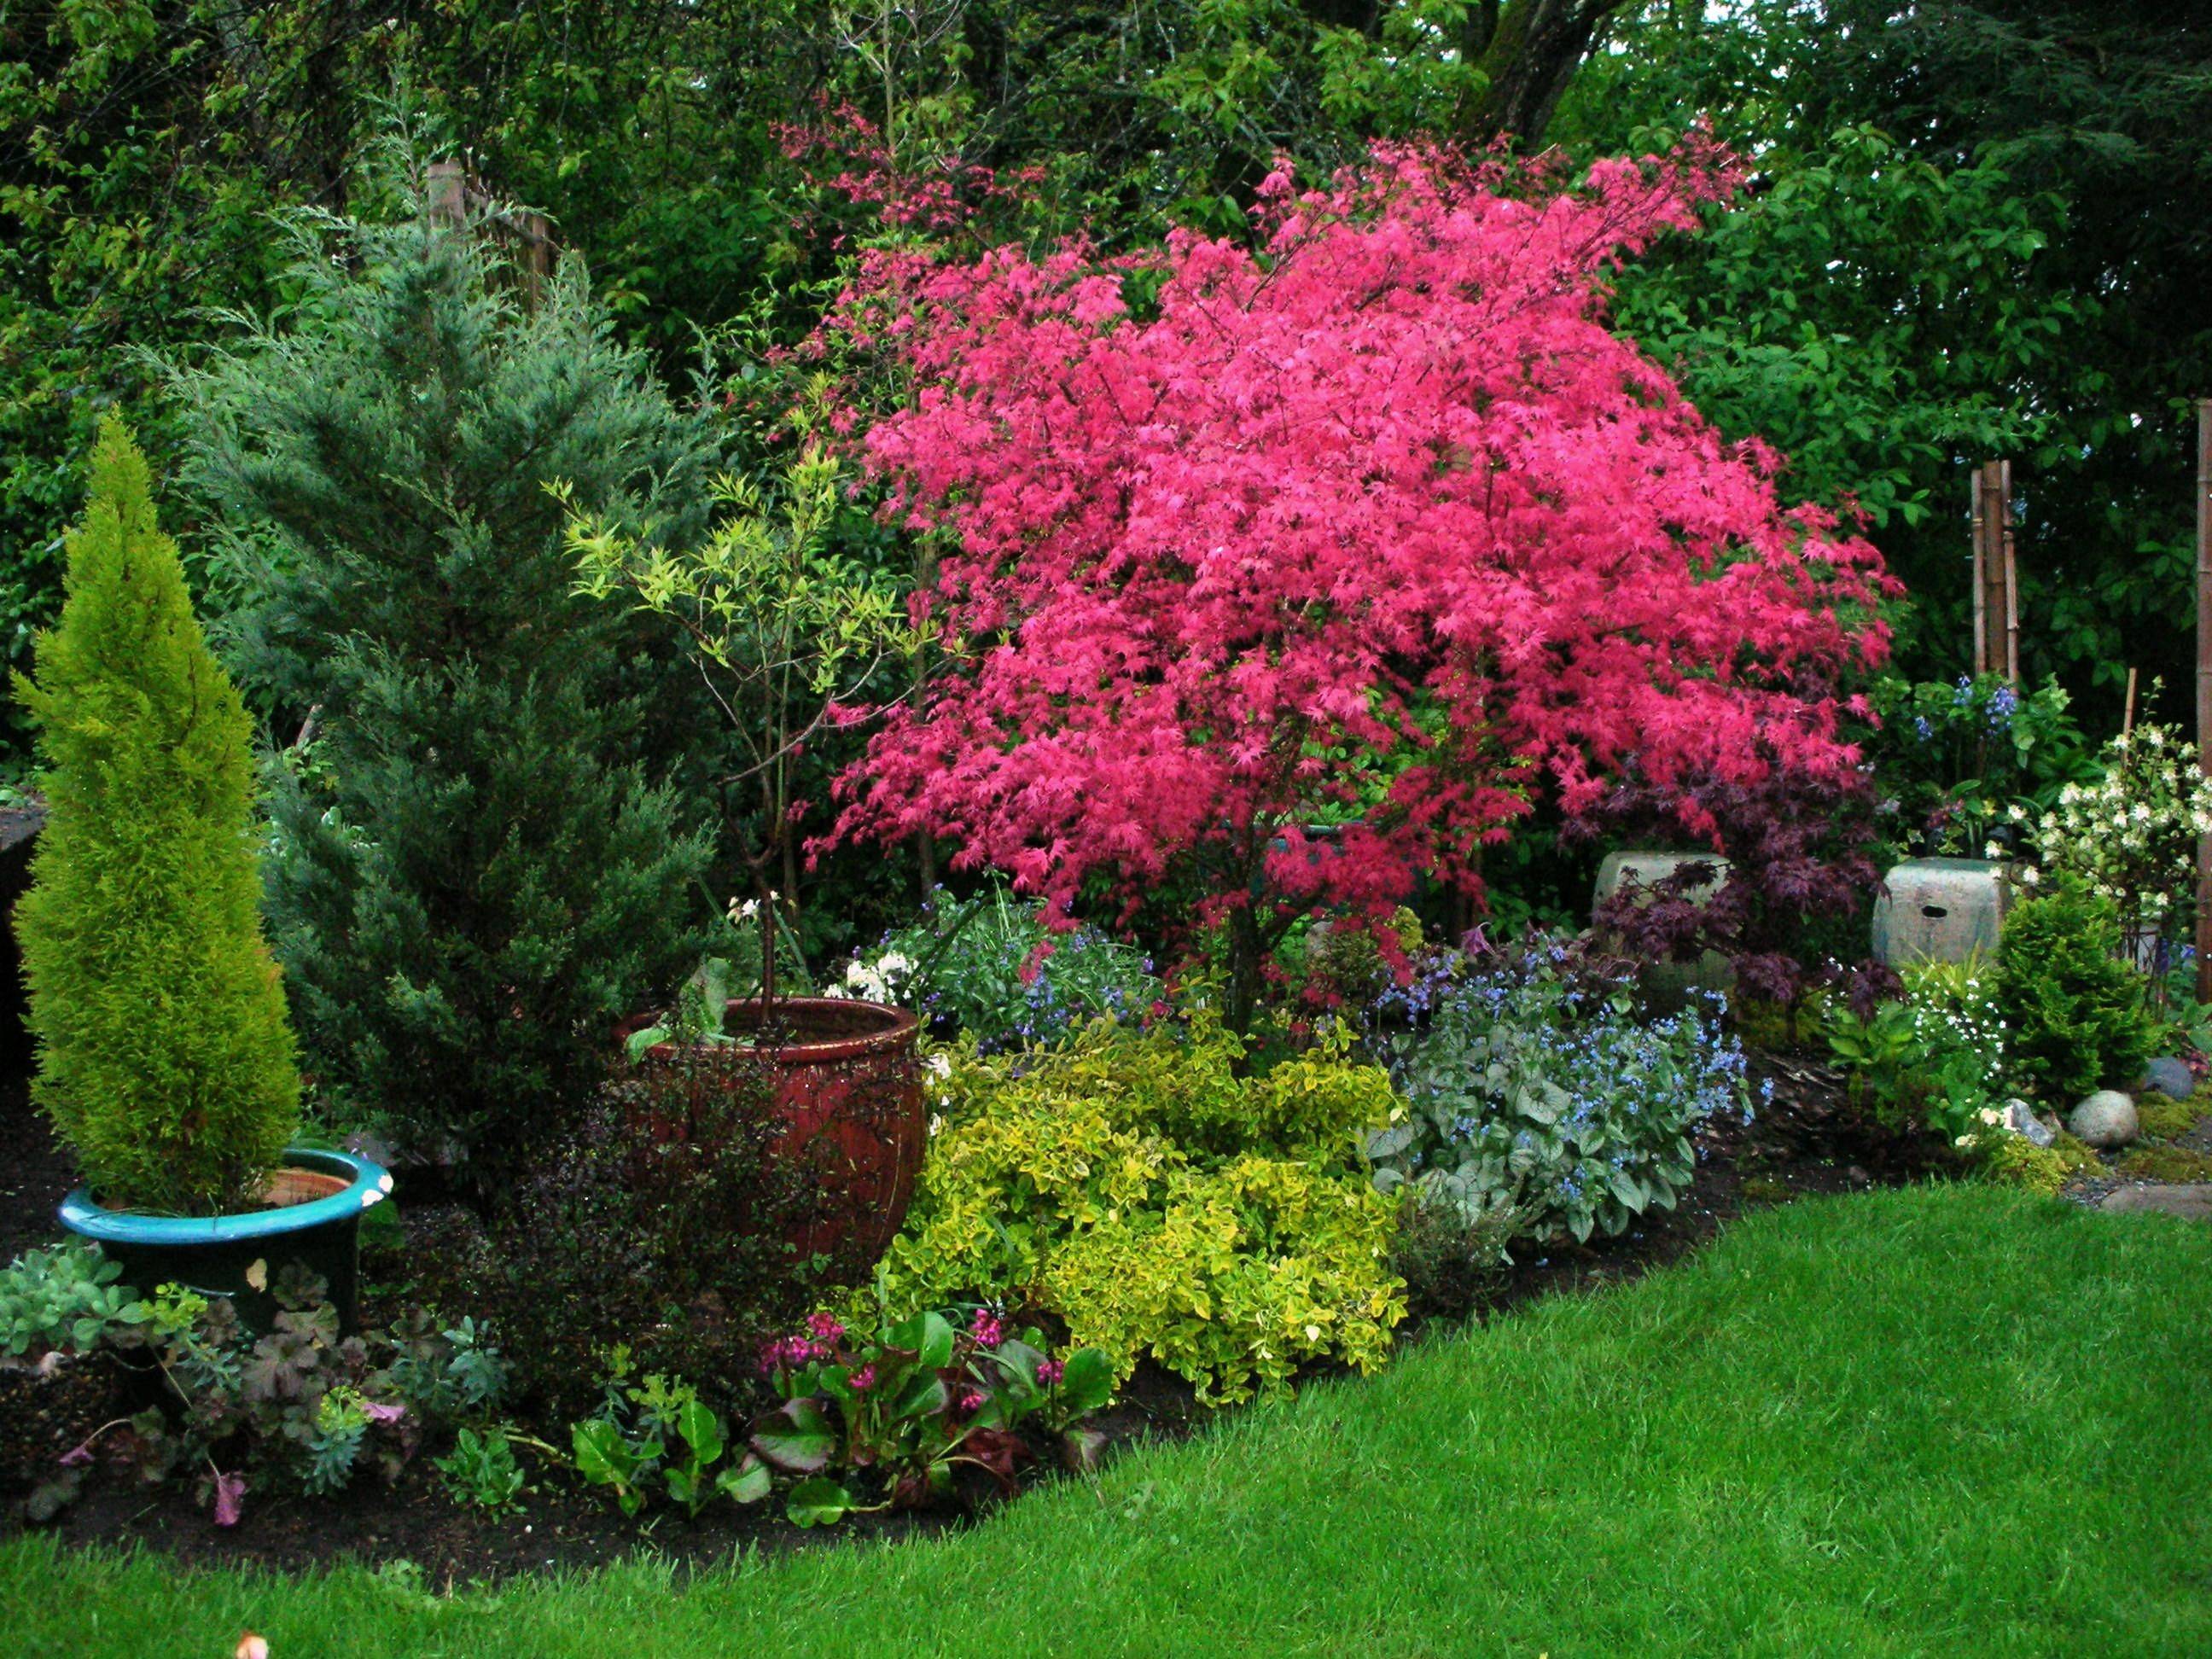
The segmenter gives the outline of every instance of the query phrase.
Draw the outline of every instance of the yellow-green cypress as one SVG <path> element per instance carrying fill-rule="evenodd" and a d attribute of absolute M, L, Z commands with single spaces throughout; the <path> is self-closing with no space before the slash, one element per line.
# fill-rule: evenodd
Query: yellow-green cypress
<path fill-rule="evenodd" d="M 17 918 L 39 1056 L 34 1098 L 58 1127 L 98 1196 L 135 1209 L 201 1215 L 246 1206 L 297 1127 L 301 1086 L 278 972 L 261 933 L 248 718 L 238 692 L 207 646 L 190 602 L 175 544 L 156 526 L 148 465 L 120 419 L 105 421 L 93 455 L 88 508 L 67 542 L 66 599 L 58 624 L 37 639 L 34 678 L 16 675 L 16 691 L 35 720 L 47 817 Z"/>

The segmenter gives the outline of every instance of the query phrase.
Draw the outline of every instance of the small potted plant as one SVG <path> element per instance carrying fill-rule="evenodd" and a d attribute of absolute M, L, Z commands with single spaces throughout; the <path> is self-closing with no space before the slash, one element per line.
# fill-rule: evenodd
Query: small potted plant
<path fill-rule="evenodd" d="M 66 599 L 59 624 L 37 640 L 36 678 L 17 675 L 16 690 L 36 725 L 47 818 L 17 916 L 39 1066 L 33 1095 L 74 1153 L 85 1182 L 62 1203 L 63 1225 L 100 1244 L 142 1292 L 169 1281 L 233 1298 L 248 1324 L 266 1323 L 278 1271 L 296 1261 L 327 1279 L 343 1320 L 351 1324 L 358 1217 L 390 1192 L 390 1176 L 365 1159 L 288 1146 L 298 1131 L 301 1085 L 278 973 L 260 931 L 247 713 L 193 618 L 175 545 L 156 528 L 147 465 L 119 420 L 110 417 L 98 438 L 85 520 L 67 538 Z"/>
<path fill-rule="evenodd" d="M 666 1019 L 634 1022 L 625 1033 L 635 1060 L 654 1065 L 688 1047 L 696 1076 L 726 1062 L 735 1076 L 764 1064 L 772 1071 L 787 1152 L 820 1159 L 829 1196 L 824 1220 L 798 1241 L 802 1249 L 873 1260 L 898 1231 L 927 1139 L 915 1015 L 906 1009 L 857 999 L 788 995 L 783 960 L 799 967 L 797 769 L 808 743 L 921 646 L 895 592 L 824 544 L 837 502 L 837 463 L 811 445 L 787 464 L 775 501 L 750 482 L 725 476 L 716 491 L 727 513 L 705 541 L 679 551 L 637 544 L 604 522 L 572 520 L 568 539 L 579 567 L 578 591 L 601 599 L 620 592 L 674 627 L 730 721 L 742 763 L 722 784 L 733 806 L 726 825 L 749 866 L 757 896 L 732 908 L 732 920 L 757 927 L 757 980 L 748 990 L 720 960 L 706 963 Z"/>

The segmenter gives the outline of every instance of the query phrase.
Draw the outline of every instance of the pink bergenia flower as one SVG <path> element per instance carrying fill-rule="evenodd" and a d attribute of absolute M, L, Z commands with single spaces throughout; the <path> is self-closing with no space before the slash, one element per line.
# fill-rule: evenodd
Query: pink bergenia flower
<path fill-rule="evenodd" d="M 977 1309 L 969 1333 L 980 1346 L 988 1349 L 997 1348 L 1005 1339 L 1004 1325 L 999 1315 L 987 1308 Z"/>
<path fill-rule="evenodd" d="M 971 1415 L 981 1409 L 987 1397 L 979 1390 L 969 1389 L 963 1392 L 957 1401 L 957 1408 L 963 1414 Z"/>
<path fill-rule="evenodd" d="M 1047 1387 L 1056 1385 L 1064 1375 L 1065 1367 L 1063 1362 L 1053 1359 L 1047 1359 L 1039 1364 L 1036 1373 L 1038 1382 Z"/>
<path fill-rule="evenodd" d="M 851 1385 L 856 1392 L 865 1392 L 875 1383 L 877 1375 L 875 1367 L 872 1363 L 862 1366 L 850 1376 L 849 1380 Z"/>
<path fill-rule="evenodd" d="M 817 1312 L 810 1316 L 807 1321 L 809 1330 L 817 1340 L 828 1343 L 836 1343 L 846 1334 L 846 1327 L 833 1316 L 825 1312 Z"/>
<path fill-rule="evenodd" d="M 804 1337 L 794 1335 L 775 1340 L 766 1345 L 763 1351 L 761 1364 L 763 1372 L 771 1375 L 781 1370 L 795 1370 L 829 1352 Z"/>

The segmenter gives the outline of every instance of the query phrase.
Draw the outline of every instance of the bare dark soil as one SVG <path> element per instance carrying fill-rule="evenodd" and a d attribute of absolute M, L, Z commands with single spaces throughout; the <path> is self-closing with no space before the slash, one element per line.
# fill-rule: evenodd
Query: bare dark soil
<path fill-rule="evenodd" d="M 370 1565 L 406 1560 L 433 1586 L 491 1580 L 535 1569 L 596 1566 L 642 1549 L 658 1552 L 687 1566 L 707 1565 L 747 1549 L 772 1554 L 845 1539 L 926 1534 L 959 1527 L 1000 1499 L 987 1484 L 967 1512 L 866 1516 L 817 1533 L 789 1526 L 775 1501 L 747 1510 L 720 1504 L 696 1523 L 671 1514 L 642 1523 L 625 1519 L 601 1497 L 525 1453 L 532 1483 L 521 1515 L 495 1518 L 455 1504 L 430 1462 L 434 1445 L 388 1486 L 368 1476 L 331 1498 L 255 1492 L 239 1527 L 218 1528 L 190 1480 L 149 1489 L 102 1470 L 48 1528 L 68 1542 L 142 1543 L 188 1563 L 261 1564 L 293 1570 L 349 1558 Z M 1553 1249 L 1517 1266 L 1480 1316 L 1488 1318 L 1536 1298 L 1626 1281 L 1694 1251 L 1747 1208 L 1902 1181 L 1923 1172 L 1909 1150 L 1853 1120 L 1835 1074 L 1808 1056 L 1761 1054 L 1753 1069 L 1775 1083 L 1775 1098 L 1751 1125 L 1712 1124 L 1705 1134 L 1697 1182 L 1677 1209 L 1618 1239 Z M 16 1081 L 0 1091 L 0 1261 L 57 1237 L 52 1215 L 71 1173 Z M 1180 1379 L 1145 1367 L 1101 1424 L 1112 1455 L 1128 1444 L 1201 1433 L 1210 1416 Z M 26 1416 L 22 1389 L 0 1388 L 0 1408 L 12 1430 L 46 1438 L 58 1450 L 103 1404 L 123 1409 L 113 1376 L 82 1377 L 45 1410 L 52 1423 Z M 411 1249 L 434 1250 L 459 1233 L 448 1202 L 410 1200 L 403 1186 L 398 1208 Z M 20 1487 L 0 1491 L 0 1538 L 26 1525 Z M 1026 1486 L 1060 1477 L 1042 1455 L 1023 1475 Z"/>

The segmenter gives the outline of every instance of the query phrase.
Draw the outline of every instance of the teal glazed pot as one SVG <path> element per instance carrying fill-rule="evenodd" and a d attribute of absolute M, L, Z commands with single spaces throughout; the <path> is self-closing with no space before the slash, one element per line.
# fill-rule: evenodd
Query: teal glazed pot
<path fill-rule="evenodd" d="M 325 1279 L 344 1331 L 357 1329 L 358 1230 L 362 1212 L 390 1197 L 393 1177 L 374 1162 L 343 1152 L 294 1147 L 270 1180 L 267 1207 L 212 1217 L 155 1215 L 104 1207 L 82 1187 L 68 1194 L 58 1212 L 63 1227 L 76 1236 L 97 1243 L 108 1258 L 122 1265 L 122 1281 L 147 1296 L 162 1284 L 174 1283 L 209 1297 L 228 1296 L 248 1329 L 266 1333 L 278 1310 L 271 1292 L 283 1268 L 296 1262 Z"/>

